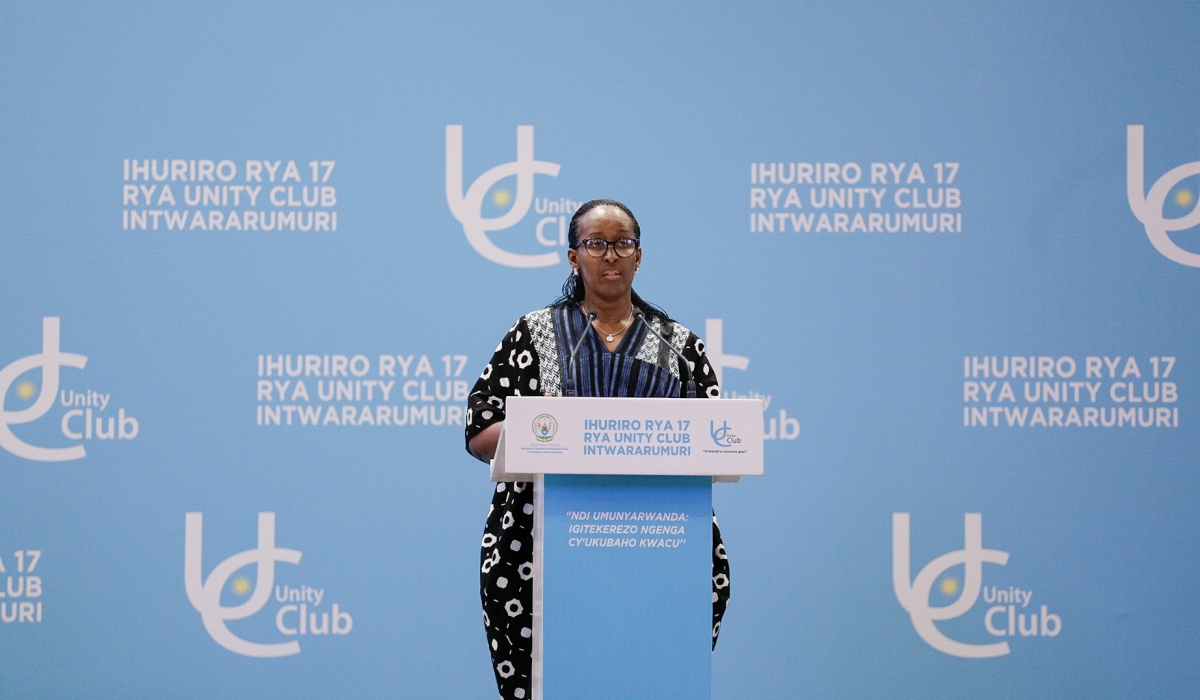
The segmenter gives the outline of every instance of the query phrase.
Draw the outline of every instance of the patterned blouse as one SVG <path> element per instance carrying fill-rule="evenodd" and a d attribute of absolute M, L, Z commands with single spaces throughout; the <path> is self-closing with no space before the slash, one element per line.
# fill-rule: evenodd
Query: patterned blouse
<path fill-rule="evenodd" d="M 543 308 L 523 316 L 506 334 L 468 397 L 466 420 L 466 438 L 467 442 L 491 425 L 504 420 L 504 398 L 514 395 L 564 395 L 564 377 L 571 371 L 570 348 L 586 333 L 576 355 L 573 380 L 579 396 L 615 396 L 662 397 L 687 395 L 683 382 L 690 377 L 695 380 L 697 396 L 715 398 L 719 392 L 715 374 L 704 353 L 703 341 L 680 324 L 653 317 L 647 322 L 689 361 L 681 382 L 678 357 L 636 319 L 614 351 L 609 351 L 597 333 L 588 332 L 588 321 L 577 306 Z"/>

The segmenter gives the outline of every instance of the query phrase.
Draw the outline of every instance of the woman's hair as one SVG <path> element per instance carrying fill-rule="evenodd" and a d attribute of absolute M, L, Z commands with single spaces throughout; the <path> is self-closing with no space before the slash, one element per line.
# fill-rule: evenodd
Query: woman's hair
<path fill-rule="evenodd" d="M 609 206 L 617 208 L 624 212 L 632 221 L 634 238 L 640 242 L 640 225 L 630 209 L 621 202 L 608 199 L 597 199 L 584 203 L 572 216 L 568 230 L 568 247 L 574 250 L 579 244 L 579 221 L 588 211 L 601 206 Z M 562 295 L 549 306 L 566 306 L 578 304 L 584 300 L 585 292 L 582 277 L 572 270 L 562 288 Z M 671 321 L 663 309 L 642 299 L 635 291 L 631 289 L 631 300 L 634 306 L 644 312 L 648 318 L 658 317 L 664 321 Z"/>

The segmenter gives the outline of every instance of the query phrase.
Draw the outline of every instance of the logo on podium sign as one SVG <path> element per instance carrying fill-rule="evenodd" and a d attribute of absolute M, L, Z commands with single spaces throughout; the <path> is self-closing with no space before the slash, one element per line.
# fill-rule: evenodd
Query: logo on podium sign
<path fill-rule="evenodd" d="M 720 447 L 735 447 L 743 441 L 733 431 L 725 420 L 720 427 L 715 426 L 715 421 L 710 421 L 710 435 L 714 443 Z"/>
<path fill-rule="evenodd" d="M 555 418 L 548 414 L 540 414 L 533 419 L 532 428 L 535 438 L 540 442 L 549 442 L 553 440 L 558 428 L 557 422 Z"/>

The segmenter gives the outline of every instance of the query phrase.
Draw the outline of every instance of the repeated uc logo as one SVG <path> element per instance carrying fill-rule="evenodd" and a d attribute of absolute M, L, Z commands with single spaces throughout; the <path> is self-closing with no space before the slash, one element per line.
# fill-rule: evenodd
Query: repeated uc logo
<path fill-rule="evenodd" d="M 534 202 L 534 175 L 558 176 L 560 164 L 534 159 L 534 126 L 527 125 L 517 126 L 517 160 L 493 167 L 478 177 L 464 193 L 463 186 L 463 127 L 459 125 L 446 125 L 446 196 L 450 211 L 460 223 L 470 245 L 483 257 L 502 266 L 521 268 L 536 268 L 560 264 L 561 257 L 558 251 L 535 254 L 515 253 L 501 248 L 489 237 L 489 233 L 510 229 L 524 219 Z M 538 242 L 546 246 L 560 246 L 566 244 L 566 221 L 579 204 L 566 200 L 555 202 L 542 202 L 537 209 L 542 213 L 560 213 L 557 217 L 545 216 L 536 224 L 535 231 Z M 496 217 L 485 217 L 483 213 L 485 196 L 498 182 L 516 176 L 515 196 L 503 191 L 494 203 L 501 206 L 512 202 L 506 213 Z M 552 223 L 556 228 L 546 233 Z"/>
<path fill-rule="evenodd" d="M 188 512 L 185 521 L 185 587 L 189 601 L 200 614 L 205 628 L 214 641 L 229 651 L 248 657 L 271 658 L 300 654 L 301 648 L 298 640 L 268 643 L 245 640 L 229 629 L 227 622 L 249 618 L 259 613 L 273 599 L 284 604 L 275 611 L 275 627 L 284 636 L 311 635 L 347 635 L 353 627 L 353 618 L 335 602 L 328 613 L 318 610 L 326 591 L 308 586 L 276 586 L 274 565 L 278 562 L 299 565 L 302 555 L 299 550 L 275 547 L 275 514 L 271 512 L 258 513 L 257 547 L 228 557 L 215 567 L 205 579 L 202 575 L 203 513 Z M 228 587 L 231 596 L 247 598 L 242 602 L 229 607 L 222 604 L 222 595 Z M 242 568 L 255 566 L 253 584 L 246 575 L 235 576 Z"/>
<path fill-rule="evenodd" d="M 800 424 L 798 419 L 788 416 L 786 409 L 780 408 L 776 418 L 768 414 L 773 398 L 772 394 L 758 391 L 746 391 L 740 392 L 730 389 L 724 380 L 724 369 L 747 370 L 750 362 L 750 357 L 724 352 L 723 318 L 707 318 L 705 322 L 705 333 L 702 346 L 712 368 L 716 375 L 721 397 L 732 398 L 749 398 L 762 400 L 764 413 L 764 440 L 796 440 L 800 433 Z M 718 439 L 714 432 L 711 436 L 718 446 L 729 447 Z M 712 431 L 718 430 L 714 425 Z"/>
<path fill-rule="evenodd" d="M 1157 251 L 1173 262 L 1193 267 L 1200 267 L 1200 254 L 1186 250 L 1175 243 L 1170 236 L 1170 232 L 1184 231 L 1200 225 L 1200 208 L 1197 204 L 1198 193 L 1178 186 L 1186 179 L 1200 174 L 1200 161 L 1192 161 L 1173 168 L 1159 178 L 1151 187 L 1148 193 L 1144 190 L 1144 126 L 1130 124 L 1127 128 L 1127 196 L 1132 212 L 1143 225 L 1150 241 Z M 1169 196 L 1173 207 L 1187 212 L 1171 219 L 1164 215 Z"/>
<path fill-rule="evenodd" d="M 1009 552 L 982 548 L 982 517 L 980 513 L 965 513 L 964 518 L 964 548 L 941 555 L 924 566 L 913 580 L 910 575 L 910 522 L 908 513 L 893 513 L 893 585 L 895 594 L 901 605 L 910 616 L 914 628 L 920 638 L 936 650 L 956 657 L 977 659 L 1003 656 L 1011 653 L 1008 641 L 981 644 L 957 641 L 944 634 L 934 623 L 961 617 L 975 606 L 982 592 L 985 603 L 1003 603 L 1007 605 L 992 605 L 983 615 L 983 628 L 993 637 L 1034 636 L 1055 637 L 1063 629 L 1060 616 L 1050 612 L 1046 604 L 1029 611 L 1034 592 L 1014 586 L 986 588 L 983 584 L 983 563 L 1007 565 Z M 945 606 L 930 606 L 930 599 L 936 583 L 942 596 L 959 596 Z M 958 566 L 963 567 L 963 582 L 945 574 Z"/>
<path fill-rule="evenodd" d="M 15 456 L 34 461 L 57 462 L 81 459 L 87 455 L 83 444 L 60 447 L 48 447 L 31 443 L 15 434 L 10 426 L 31 424 L 46 416 L 58 401 L 68 409 L 61 417 L 60 425 L 63 436 L 73 441 L 121 439 L 126 440 L 137 438 L 139 422 L 120 407 L 116 416 L 103 414 L 110 408 L 111 394 L 93 390 L 79 391 L 72 389 L 60 391 L 61 368 L 85 369 L 88 359 L 85 355 L 63 352 L 60 348 L 60 317 L 44 317 L 42 327 L 42 351 L 13 361 L 0 370 L 0 446 Z M 9 410 L 10 398 L 19 408 Z M 40 377 L 31 373 L 40 369 Z"/>

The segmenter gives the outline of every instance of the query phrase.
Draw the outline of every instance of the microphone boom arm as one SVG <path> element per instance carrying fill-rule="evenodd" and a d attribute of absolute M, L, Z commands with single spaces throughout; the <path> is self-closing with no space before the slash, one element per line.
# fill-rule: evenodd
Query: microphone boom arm
<path fill-rule="evenodd" d="M 576 390 L 574 378 L 577 352 L 590 329 L 598 313 L 594 310 L 587 313 L 588 326 L 573 346 L 570 357 L 568 375 L 564 384 L 566 396 L 572 397 L 576 396 Z"/>
<path fill-rule="evenodd" d="M 670 351 L 676 355 L 679 360 L 681 373 L 686 371 L 688 375 L 687 388 L 687 398 L 692 399 L 696 398 L 696 386 L 694 380 L 693 372 L 688 362 L 681 352 L 676 349 L 666 338 L 659 333 L 647 322 L 644 312 L 639 310 L 636 317 L 642 322 L 646 329 L 661 341 Z"/>

